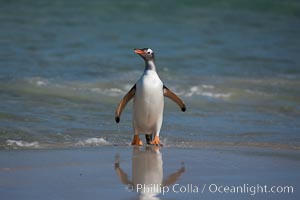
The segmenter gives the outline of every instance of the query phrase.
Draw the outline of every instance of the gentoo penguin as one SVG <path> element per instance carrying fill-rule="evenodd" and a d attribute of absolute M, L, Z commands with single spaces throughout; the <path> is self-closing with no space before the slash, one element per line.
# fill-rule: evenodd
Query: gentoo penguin
<path fill-rule="evenodd" d="M 145 69 L 141 77 L 119 103 L 115 113 L 115 121 L 119 123 L 121 114 L 127 103 L 134 97 L 133 106 L 133 120 L 132 120 L 134 132 L 134 137 L 131 145 L 143 146 L 143 144 L 139 137 L 140 133 L 146 134 L 146 138 L 147 144 L 157 145 L 161 145 L 159 135 L 163 119 L 164 97 L 165 96 L 173 100 L 180 107 L 183 112 L 187 109 L 183 101 L 173 92 L 164 85 L 160 79 L 156 71 L 155 60 L 154 52 L 149 48 L 145 48 L 141 49 L 134 49 L 134 52 L 139 55 L 144 59 L 145 63 Z M 152 141 L 152 135 L 154 135 L 154 139 Z"/>

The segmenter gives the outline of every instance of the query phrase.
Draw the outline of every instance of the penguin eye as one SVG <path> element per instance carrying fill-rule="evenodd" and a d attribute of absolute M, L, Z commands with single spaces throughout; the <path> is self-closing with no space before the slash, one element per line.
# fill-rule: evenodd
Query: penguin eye
<path fill-rule="evenodd" d="M 149 51 L 146 53 L 149 55 L 152 53 Z"/>

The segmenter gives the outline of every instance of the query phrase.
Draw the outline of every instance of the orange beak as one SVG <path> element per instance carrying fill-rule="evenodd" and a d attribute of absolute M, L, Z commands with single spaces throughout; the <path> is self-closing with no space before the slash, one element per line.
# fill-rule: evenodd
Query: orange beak
<path fill-rule="evenodd" d="M 140 49 L 136 49 L 133 51 L 137 54 L 144 54 L 144 51 Z"/>

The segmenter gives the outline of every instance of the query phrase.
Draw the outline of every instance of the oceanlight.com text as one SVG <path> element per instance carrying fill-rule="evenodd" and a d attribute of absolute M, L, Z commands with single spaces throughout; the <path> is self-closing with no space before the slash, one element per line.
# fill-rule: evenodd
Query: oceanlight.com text
<path fill-rule="evenodd" d="M 271 193 L 276 194 L 276 193 L 280 194 L 284 193 L 288 194 L 292 194 L 294 191 L 294 187 L 292 186 L 272 186 L 256 184 L 256 185 L 245 184 L 237 186 L 220 185 L 216 184 L 211 184 L 209 185 L 208 186 L 208 191 L 211 193 L 230 194 L 228 193 L 235 194 L 248 194 L 252 196 L 256 195 L 257 194 L 267 194 Z"/>

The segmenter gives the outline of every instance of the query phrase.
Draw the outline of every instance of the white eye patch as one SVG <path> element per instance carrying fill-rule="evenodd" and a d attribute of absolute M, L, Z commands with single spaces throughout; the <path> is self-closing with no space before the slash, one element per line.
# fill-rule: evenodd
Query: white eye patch
<path fill-rule="evenodd" d="M 149 55 L 151 55 L 153 52 L 150 48 L 145 52 Z"/>

